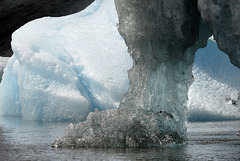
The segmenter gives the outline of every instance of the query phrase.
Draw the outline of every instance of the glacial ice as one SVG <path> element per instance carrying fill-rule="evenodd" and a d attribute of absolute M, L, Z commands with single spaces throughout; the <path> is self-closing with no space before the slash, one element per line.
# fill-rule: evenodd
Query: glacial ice
<path fill-rule="evenodd" d="M 100 110 L 118 107 L 122 95 L 126 92 L 129 82 L 127 76 L 127 71 L 132 65 L 132 61 L 128 53 L 125 44 L 117 30 L 116 23 L 118 21 L 115 8 L 110 6 L 114 6 L 113 1 L 96 0 L 92 5 L 82 12 L 69 16 L 57 18 L 53 18 L 47 17 L 33 21 L 23 26 L 12 35 L 12 47 L 14 54 L 5 69 L 3 80 L 0 86 L 0 115 L 21 116 L 26 120 L 65 121 L 78 121 L 86 119 L 88 113 L 96 108 Z"/>
<path fill-rule="evenodd" d="M 131 111 L 122 109 L 112 109 L 104 111 L 99 111 L 91 112 L 88 116 L 86 121 L 75 124 L 70 124 L 64 132 L 52 145 L 54 147 L 65 147 L 70 148 L 74 147 L 81 148 L 104 148 L 111 148 L 109 147 L 120 148 L 124 147 L 127 148 L 135 148 L 167 146 L 173 145 L 177 143 L 181 143 L 182 139 L 178 135 L 177 131 L 172 131 L 172 129 L 175 129 L 174 124 L 172 121 L 172 116 L 164 112 L 160 113 L 154 113 L 150 111 L 139 110 L 137 114 Z M 164 127 L 169 126 L 169 129 Z"/>
<path fill-rule="evenodd" d="M 240 1 L 232 0 L 225 1 L 215 0 L 210 1 L 208 0 L 198 0 L 197 2 L 198 10 L 201 15 L 202 20 L 207 23 L 211 28 L 213 36 L 214 36 L 217 43 L 219 49 L 227 54 L 232 64 L 240 68 L 240 43 L 239 39 L 240 33 L 240 11 L 239 13 L 240 5 Z"/>
<path fill-rule="evenodd" d="M 88 116 L 87 121 L 76 124 L 70 124 L 63 134 L 54 142 L 53 147 L 132 147 L 146 147 L 171 145 L 174 141 L 169 133 L 174 133 L 163 127 L 162 123 L 171 124 L 171 116 L 166 113 L 160 113 L 156 114 L 152 113 L 145 113 L 140 110 L 138 114 L 140 118 L 144 118 L 141 123 L 135 114 L 122 109 L 120 110 L 112 109 L 114 110 L 108 110 L 104 112 L 96 111 Z M 240 70 L 231 64 L 227 56 L 217 48 L 216 43 L 212 40 L 208 40 L 208 46 L 197 51 L 193 68 L 194 81 L 189 90 L 188 95 L 189 99 L 188 104 L 188 120 L 193 121 L 205 121 L 228 120 L 240 119 L 240 105 L 236 104 L 236 105 L 229 104 L 225 99 L 229 96 L 233 99 L 237 100 L 239 89 L 240 91 L 240 84 L 238 80 L 240 75 Z M 151 128 L 144 128 L 144 125 L 151 125 Z M 163 136 L 159 139 L 157 136 L 159 135 Z M 153 136 L 147 135 L 149 134 L 153 134 Z M 133 129 L 135 133 L 132 133 Z"/>
<path fill-rule="evenodd" d="M 194 60 L 194 55 L 198 48 L 204 46 L 205 41 L 211 33 L 208 27 L 202 23 L 199 33 L 195 33 L 197 37 L 183 34 L 184 30 L 179 29 L 178 26 L 184 26 L 184 24 L 192 23 L 196 20 L 189 19 L 189 12 L 185 12 L 185 6 L 179 0 L 179 5 L 173 5 L 178 9 L 172 10 L 175 12 L 181 11 L 180 18 L 175 21 L 171 19 L 171 16 L 178 14 L 169 12 L 164 13 L 157 7 L 162 7 L 158 0 L 150 2 L 135 0 L 123 0 L 121 1 L 115 0 L 117 10 L 119 17 L 119 31 L 128 46 L 129 52 L 133 59 L 133 68 L 129 71 L 130 87 L 127 93 L 123 97 L 119 109 L 109 110 L 102 112 L 97 111 L 90 113 L 86 120 L 75 125 L 71 124 L 59 138 L 53 143 L 53 147 L 150 147 L 166 145 L 174 145 L 174 143 L 183 143 L 186 139 L 186 129 L 185 125 L 186 117 L 187 95 L 188 89 L 191 83 L 192 73 L 192 64 Z M 189 107 L 190 110 L 194 111 L 201 108 L 201 106 Z M 170 1 L 162 1 L 167 7 Z M 208 84 L 209 79 L 199 83 Z M 196 84 L 195 87 L 201 90 L 201 85 Z M 192 90 L 189 94 L 195 94 L 196 91 Z M 172 26 L 172 20 L 177 24 Z M 211 43 L 210 47 L 216 45 Z M 192 112 L 190 117 L 194 117 Z M 162 17 L 158 19 L 159 14 Z M 152 21 L 152 19 L 160 21 Z M 173 49 L 171 45 L 175 45 Z M 217 90 L 220 86 L 216 86 Z M 224 92 L 224 85 L 222 86 Z M 195 105 L 190 103 L 189 105 Z M 201 103 L 197 100 L 196 102 Z"/>
<path fill-rule="evenodd" d="M 174 145 L 176 143 L 182 143 L 177 141 L 181 140 L 174 129 L 176 128 L 173 122 L 171 113 L 163 112 L 153 113 L 150 111 L 139 110 L 137 114 L 128 110 L 120 109 L 113 109 L 102 112 L 98 111 L 90 113 L 86 121 L 75 124 L 70 124 L 61 136 L 53 143 L 52 147 L 79 147 L 77 148 L 102 147 L 153 147 Z M 191 86 L 188 93 L 189 100 L 188 103 L 188 119 L 191 121 L 205 121 L 228 120 L 240 119 L 240 105 L 229 104 L 225 99 L 229 96 L 233 99 L 237 100 L 240 87 L 239 78 L 240 70 L 232 65 L 226 55 L 218 49 L 216 43 L 212 40 L 208 40 L 208 47 L 197 50 L 195 61 L 193 68 L 194 82 Z M 175 136 L 179 139 L 174 139 Z M 166 128 L 167 126 L 171 128 Z"/>
<path fill-rule="evenodd" d="M 129 52 L 133 60 L 133 67 L 129 72 L 130 86 L 127 93 L 123 97 L 119 108 L 129 110 L 138 114 L 139 111 L 150 111 L 154 113 L 163 113 L 168 114 L 168 119 L 171 124 L 165 124 L 161 129 L 170 129 L 171 133 L 169 133 L 170 137 L 176 142 L 182 142 L 186 141 L 187 137 L 186 129 L 187 97 L 188 90 L 193 80 L 192 75 L 192 66 L 194 61 L 195 53 L 200 47 L 204 47 L 209 36 L 211 36 L 211 31 L 208 26 L 201 21 L 196 6 L 196 1 L 180 0 L 153 0 L 149 1 L 141 0 L 115 0 L 116 7 L 119 18 L 119 31 L 128 46 Z M 158 139 L 161 140 L 160 134 Z"/>
<path fill-rule="evenodd" d="M 218 49 L 216 42 L 212 40 L 208 40 L 208 46 L 205 48 L 199 49 L 196 55 L 194 64 L 193 69 L 194 81 L 189 89 L 188 94 L 189 99 L 188 102 L 188 120 L 193 121 L 208 121 L 225 120 L 229 120 L 240 119 L 240 97 L 239 99 L 240 85 L 239 79 L 240 77 L 240 70 L 236 67 L 231 64 L 228 56 Z M 230 99 L 237 101 L 236 104 L 229 103 L 227 99 Z"/>
<path fill-rule="evenodd" d="M 3 72 L 3 71 L 9 59 L 8 57 L 0 57 L 0 81 L 1 83 Z"/>
<path fill-rule="evenodd" d="M 43 18 L 28 23 L 13 34 L 12 46 L 14 54 L 4 71 L 3 81 L 0 85 L 0 115 L 21 116 L 26 120 L 61 121 L 79 121 L 86 120 L 75 125 L 71 124 L 61 137 L 57 139 L 53 146 L 80 147 L 144 147 L 165 145 L 170 143 L 180 143 L 185 140 L 186 107 L 188 107 L 189 120 L 194 121 L 232 119 L 240 119 L 239 110 L 239 105 L 228 104 L 225 98 L 237 100 L 240 87 L 238 82 L 239 70 L 231 65 L 227 57 L 218 50 L 215 43 L 210 41 L 206 48 L 198 50 L 193 69 L 194 81 L 188 93 L 189 100 L 187 105 L 187 92 L 192 80 L 192 65 L 194 57 L 194 53 L 200 45 L 196 42 L 186 50 L 181 47 L 193 43 L 194 38 L 188 35 L 182 39 L 176 39 L 182 36 L 181 29 L 175 28 L 167 42 L 158 39 L 150 41 L 144 39 L 146 35 L 134 29 L 138 24 L 131 24 L 133 28 L 128 28 L 120 25 L 119 31 L 127 41 L 137 41 L 136 46 L 129 46 L 129 52 L 134 59 L 135 68 L 130 70 L 130 89 L 123 99 L 119 109 L 110 109 L 119 107 L 120 99 L 127 90 L 129 83 L 127 76 L 127 70 L 131 68 L 132 62 L 124 42 L 117 30 L 116 24 L 118 20 L 113 0 L 96 0 L 92 5 L 82 12 L 69 16 L 58 18 Z M 173 50 L 170 46 L 164 46 L 174 40 L 179 43 L 178 51 L 171 56 L 167 55 Z M 164 26 L 159 32 L 160 36 L 167 36 L 168 27 Z M 151 23 L 146 23 L 145 29 L 152 34 L 154 30 L 149 30 Z M 157 23 L 165 23 L 173 13 L 167 13 L 165 20 Z M 125 33 L 131 34 L 139 39 L 134 40 Z M 163 41 L 163 46 L 157 46 L 158 41 Z M 132 10 L 125 12 L 118 8 L 123 15 Z M 133 22 L 130 18 L 137 18 L 132 15 L 127 22 Z M 144 6 L 137 6 L 141 10 L 145 10 Z M 140 55 L 144 51 L 149 55 Z M 186 22 L 195 20 L 183 19 Z M 124 31 L 131 29 L 135 32 Z M 131 0 L 135 4 L 138 0 Z M 165 1 L 167 6 L 171 2 Z M 138 40 L 143 42 L 138 45 Z M 97 109 L 94 113 L 88 113 Z M 158 51 L 163 54 L 157 55 Z M 147 68 L 143 70 L 142 65 Z M 177 18 L 175 23 L 179 23 Z M 101 112 L 97 110 L 107 110 Z"/>

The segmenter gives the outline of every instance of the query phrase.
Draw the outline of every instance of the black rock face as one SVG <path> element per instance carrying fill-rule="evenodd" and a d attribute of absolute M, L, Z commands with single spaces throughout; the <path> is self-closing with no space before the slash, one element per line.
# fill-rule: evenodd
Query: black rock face
<path fill-rule="evenodd" d="M 58 16 L 62 16 L 72 14 L 78 12 L 82 10 L 92 3 L 95 0 L 0 0 L 0 56 L 11 56 L 12 54 L 11 45 L 10 45 L 12 33 L 20 27 L 32 20 L 46 16 L 51 16 L 55 17 Z"/>

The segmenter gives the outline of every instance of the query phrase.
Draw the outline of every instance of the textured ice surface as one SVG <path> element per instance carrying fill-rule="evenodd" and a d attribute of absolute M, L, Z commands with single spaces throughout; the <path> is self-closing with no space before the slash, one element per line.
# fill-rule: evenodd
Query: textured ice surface
<path fill-rule="evenodd" d="M 49 17 L 33 21 L 22 27 L 13 34 L 12 46 L 14 53 L 7 66 L 0 89 L 0 115 L 22 116 L 25 120 L 43 120 L 48 121 L 63 120 L 82 120 L 86 118 L 89 112 L 96 108 L 102 110 L 118 107 L 122 95 L 126 92 L 128 85 L 127 70 L 131 68 L 132 62 L 125 44 L 117 30 L 116 24 L 118 21 L 113 1 L 109 0 L 107 1 L 97 0 L 84 11 L 73 15 L 59 18 L 51 18 Z"/>
<path fill-rule="evenodd" d="M 114 6 L 113 0 L 97 0 L 83 12 L 70 16 L 59 18 L 46 18 L 34 21 L 26 25 L 14 33 L 12 45 L 15 54 L 10 60 L 4 74 L 3 82 L 0 86 L 0 111 L 2 115 L 21 116 L 28 120 L 43 120 L 47 121 L 54 120 L 82 120 L 86 118 L 89 112 L 96 108 L 101 110 L 117 107 L 119 103 L 121 95 L 125 93 L 128 87 L 127 70 L 131 67 L 132 61 L 126 51 L 126 47 L 116 28 L 117 18 Z M 150 4 L 145 1 L 139 6 L 139 0 L 131 0 L 130 6 L 123 6 L 130 10 L 119 10 L 123 15 L 122 20 L 127 19 L 119 29 L 126 39 L 130 54 L 134 59 L 135 68 L 130 71 L 131 86 L 128 93 L 124 98 L 120 109 L 115 109 L 91 113 L 86 121 L 75 125 L 71 124 L 64 134 L 56 142 L 53 146 L 82 147 L 140 147 L 157 146 L 170 143 L 185 141 L 185 131 L 187 92 L 192 80 L 191 69 L 195 51 L 200 45 L 194 39 L 203 37 L 195 37 L 199 34 L 185 35 L 179 26 L 183 28 L 185 24 L 196 23 L 195 19 L 191 19 L 191 14 L 195 14 L 194 11 L 185 13 L 185 0 L 178 1 L 179 5 L 175 4 L 176 12 L 167 12 L 171 7 L 171 1 L 164 1 L 166 9 L 162 14 L 159 9 L 163 9 L 158 0 Z M 224 98 L 237 99 L 237 94 L 239 87 L 234 80 L 238 80 L 238 72 L 234 72 L 235 68 L 223 66 L 216 68 L 218 56 L 214 55 L 206 58 L 197 56 L 194 70 L 194 74 L 196 82 L 189 91 L 189 118 L 193 120 L 216 120 L 216 116 L 220 118 L 239 118 L 239 109 L 237 105 L 229 104 Z M 129 12 L 133 11 L 131 6 L 145 12 L 137 12 L 128 17 Z M 152 16 L 164 18 L 150 24 Z M 227 74 L 231 73 L 235 74 L 220 78 L 224 74 L 222 70 L 228 70 Z M 171 22 L 175 14 L 181 17 L 174 19 L 174 26 Z M 148 23 L 141 24 L 140 18 L 144 18 Z M 207 48 L 199 51 L 206 53 L 211 49 Z M 210 43 L 209 48 L 216 45 Z M 156 25 L 160 28 L 151 28 Z M 229 59 L 225 56 L 224 62 Z M 188 44 L 193 46 L 187 48 Z M 170 28 L 172 32 L 168 34 Z M 207 38 L 205 34 L 203 39 Z"/>
<path fill-rule="evenodd" d="M 193 69 L 194 81 L 189 90 L 188 94 L 189 98 L 188 105 L 188 116 L 189 120 L 194 121 L 202 121 L 225 120 L 240 119 L 240 101 L 238 98 L 238 94 L 240 91 L 240 81 L 239 83 L 240 75 L 240 70 L 236 67 L 231 64 L 228 56 L 219 50 L 215 42 L 209 39 L 207 48 L 199 49 L 197 52 Z M 236 104 L 232 104 L 228 98 L 238 101 Z"/>
<path fill-rule="evenodd" d="M 204 22 L 207 22 L 208 24 L 211 28 L 214 36 L 218 44 L 218 47 L 229 56 L 229 58 L 234 65 L 240 68 L 240 43 L 239 39 L 240 33 L 240 11 L 239 13 L 240 7 L 240 1 L 238 0 L 229 0 L 225 1 L 217 0 L 199 0 L 197 1 L 198 5 L 198 9 Z"/>
<path fill-rule="evenodd" d="M 130 86 L 128 92 L 124 95 L 120 105 L 120 109 L 127 109 L 138 113 L 139 110 L 146 110 L 154 113 L 165 112 L 172 115 L 171 119 L 175 126 L 170 127 L 172 131 L 176 131 L 180 137 L 176 138 L 186 140 L 186 125 L 187 99 L 188 89 L 192 82 L 192 67 L 194 60 L 195 53 L 199 47 L 203 47 L 208 38 L 211 34 L 209 29 L 206 25 L 202 24 L 196 7 L 196 1 L 180 0 L 153 0 L 149 1 L 143 0 L 115 0 L 116 7 L 119 18 L 119 32 L 124 39 L 128 47 L 130 55 L 133 59 L 133 67 L 129 72 Z M 166 125 L 164 128 L 170 128 Z"/>
<path fill-rule="evenodd" d="M 115 109 L 102 112 L 96 110 L 94 113 L 90 113 L 86 121 L 75 124 L 70 124 L 63 134 L 53 143 L 53 147 L 152 147 L 173 145 L 180 140 L 178 133 L 172 129 L 176 129 L 176 123 L 173 119 L 173 115 L 164 111 L 153 113 L 150 111 L 139 110 L 137 114 L 128 110 L 118 109 Z M 240 106 L 237 104 L 231 104 L 225 99 L 229 97 L 236 100 L 237 100 L 240 84 L 238 80 L 240 75 L 240 70 L 231 64 L 227 56 L 218 49 L 216 43 L 209 39 L 207 48 L 199 49 L 197 52 L 193 69 L 193 73 L 195 82 L 191 86 L 188 93 L 189 98 L 188 105 L 188 119 L 191 121 L 212 121 L 219 120 L 240 119 Z"/>
<path fill-rule="evenodd" d="M 177 125 L 173 121 L 171 115 L 167 113 L 163 112 L 157 114 L 150 111 L 143 111 L 145 110 L 138 111 L 138 114 L 127 110 L 119 109 L 110 109 L 112 110 L 100 111 L 96 111 L 89 114 L 86 121 L 75 124 L 70 124 L 63 134 L 53 143 L 53 147 L 79 147 L 83 148 L 98 147 L 103 147 L 107 148 L 110 147 L 121 148 L 125 147 L 129 148 L 138 147 L 152 147 L 167 146 L 172 145 L 175 143 L 182 143 L 178 141 L 183 139 L 180 139 L 177 131 L 171 131 L 177 127 L 171 127 Z"/>
<path fill-rule="evenodd" d="M 0 57 L 0 81 L 1 83 L 3 72 L 3 71 L 9 59 L 8 57 Z"/>

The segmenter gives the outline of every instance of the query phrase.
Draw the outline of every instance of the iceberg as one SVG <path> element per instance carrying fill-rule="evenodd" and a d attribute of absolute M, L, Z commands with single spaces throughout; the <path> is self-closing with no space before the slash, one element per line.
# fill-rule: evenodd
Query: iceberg
<path fill-rule="evenodd" d="M 3 79 L 0 85 L 0 115 L 19 116 L 26 120 L 55 121 L 83 121 L 76 124 L 70 124 L 63 134 L 53 143 L 53 147 L 156 147 L 183 143 L 187 140 L 186 131 L 187 112 L 189 120 L 196 121 L 230 119 L 240 119 L 239 112 L 239 106 L 235 103 L 229 104 L 229 101 L 238 100 L 239 86 L 238 82 L 239 70 L 231 66 L 226 55 L 220 55 L 215 43 L 210 41 L 206 48 L 199 50 L 198 49 L 205 46 L 208 38 L 213 34 L 208 25 L 201 20 L 194 1 L 186 4 L 187 0 L 181 0 L 177 2 L 153 0 L 151 2 L 135 0 L 115 0 L 116 10 L 113 0 L 97 0 L 83 11 L 73 15 L 59 18 L 53 18 L 47 17 L 33 21 L 22 27 L 13 34 L 12 46 L 14 53 L 4 71 Z M 195 59 L 195 52 L 198 50 L 197 54 Z M 223 77 L 223 71 L 227 71 Z M 129 75 L 129 81 L 127 75 L 127 70 Z"/>
<path fill-rule="evenodd" d="M 55 121 L 80 121 L 85 120 L 89 112 L 94 111 L 94 109 L 104 110 L 118 107 L 121 97 L 127 90 L 129 82 L 127 75 L 127 70 L 131 68 L 132 62 L 125 45 L 117 30 L 116 24 L 118 20 L 115 8 L 112 7 L 114 2 L 110 1 L 96 0 L 92 5 L 82 12 L 69 16 L 57 18 L 48 17 L 35 20 L 23 26 L 12 35 L 12 47 L 14 54 L 10 59 L 4 72 L 3 80 L 0 86 L 0 115 L 19 116 L 26 120 Z"/>
<path fill-rule="evenodd" d="M 120 109 L 115 109 L 113 110 L 108 110 L 103 112 L 97 111 L 90 113 L 86 121 L 75 124 L 70 124 L 61 136 L 53 143 L 52 147 L 76 147 L 80 148 L 101 147 L 116 147 L 114 148 L 123 147 L 153 147 L 174 145 L 178 141 L 172 137 L 177 135 L 177 131 L 170 131 L 177 127 L 165 128 L 167 124 L 170 127 L 174 125 L 171 114 L 164 112 L 153 113 L 149 111 L 147 112 L 140 109 L 137 114 L 128 110 Z M 193 70 L 194 81 L 188 92 L 189 99 L 187 104 L 188 110 L 188 121 L 208 121 L 231 120 L 240 120 L 240 105 L 236 104 L 230 104 L 225 100 L 228 96 L 236 100 L 238 99 L 238 92 L 240 89 L 240 82 L 238 81 L 240 73 L 240 70 L 231 64 L 226 54 L 219 50 L 215 41 L 209 38 L 207 47 L 197 50 Z M 179 137 L 178 140 L 182 140 Z"/>

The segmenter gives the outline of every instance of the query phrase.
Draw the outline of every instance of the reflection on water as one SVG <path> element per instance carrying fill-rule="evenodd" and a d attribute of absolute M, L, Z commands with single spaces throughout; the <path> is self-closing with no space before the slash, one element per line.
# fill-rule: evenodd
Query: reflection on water
<path fill-rule="evenodd" d="M 51 145 L 56 138 L 61 135 L 64 129 L 67 127 L 68 123 L 25 122 L 18 118 L 0 117 L 0 160 L 240 160 L 240 137 L 235 134 L 240 128 L 240 121 L 222 122 L 194 123 L 189 123 L 188 135 L 189 140 L 187 144 L 171 148 L 157 148 L 135 149 L 59 149 L 51 148 Z"/>

